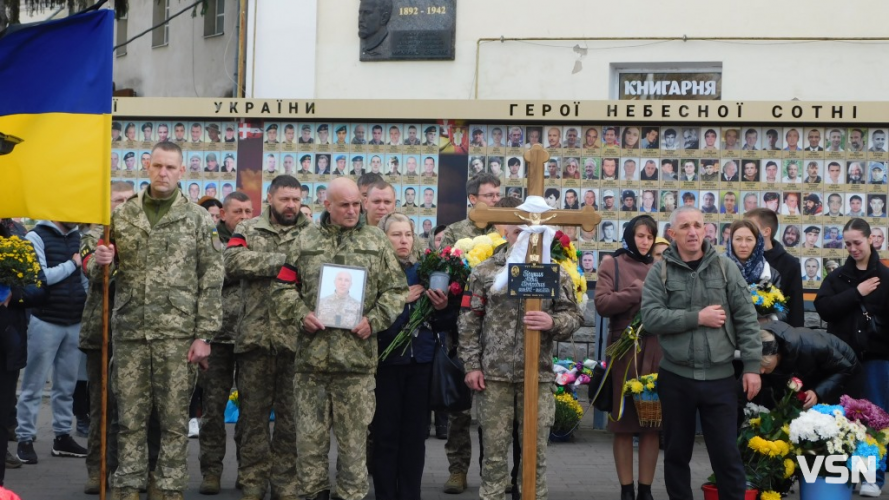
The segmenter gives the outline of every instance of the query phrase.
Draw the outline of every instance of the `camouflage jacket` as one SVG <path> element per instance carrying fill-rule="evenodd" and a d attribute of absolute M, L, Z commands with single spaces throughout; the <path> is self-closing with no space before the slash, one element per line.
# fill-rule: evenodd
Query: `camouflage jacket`
<path fill-rule="evenodd" d="M 212 343 L 229 344 L 234 344 L 237 330 L 237 324 L 241 313 L 242 305 L 241 282 L 226 275 L 223 283 L 222 294 L 222 305 L 223 311 L 222 326 L 218 333 L 212 338 Z M 232 235 L 226 226 L 224 221 L 220 221 L 217 225 L 217 229 L 221 243 L 225 245 L 228 243 Z"/>
<path fill-rule="evenodd" d="M 115 305 L 112 313 L 111 328 L 114 340 L 143 340 L 187 338 L 213 338 L 221 327 L 222 316 L 221 293 L 224 271 L 221 253 L 222 249 L 212 219 L 206 210 L 179 194 L 168 212 L 152 228 L 143 210 L 144 190 L 132 197 L 114 211 L 111 220 L 111 241 L 116 247 L 115 268 Z M 91 280 L 101 280 L 102 267 L 91 258 L 86 267 Z"/>
<path fill-rule="evenodd" d="M 496 273 L 505 265 L 507 254 L 505 244 L 494 255 L 474 268 L 469 278 L 458 323 L 459 336 L 458 353 L 465 365 L 465 371 L 481 370 L 486 380 L 520 383 L 524 380 L 524 329 L 522 319 L 524 315 L 524 302 L 520 299 L 507 297 L 506 289 L 496 292 L 491 290 Z M 549 313 L 553 318 L 554 325 L 551 330 L 541 332 L 541 344 L 539 362 L 539 382 L 554 382 L 552 342 L 567 339 L 581 326 L 583 315 L 576 301 L 573 284 L 569 275 L 560 268 L 560 291 L 557 300 L 542 300 L 541 310 Z"/>
<path fill-rule="evenodd" d="M 90 284 L 87 294 L 79 336 L 79 349 L 84 350 L 100 350 L 102 346 L 102 314 L 103 302 L 102 269 L 99 265 L 99 273 L 97 279 L 90 279 Z M 84 268 L 87 268 L 98 243 L 103 238 L 104 230 L 104 225 L 93 224 L 88 231 L 82 233 L 80 249 L 80 253 Z M 112 274 L 109 292 L 109 308 L 113 308 L 114 277 Z"/>
<path fill-rule="evenodd" d="M 448 246 L 453 246 L 456 241 L 467 237 L 472 238 L 483 235 L 495 230 L 492 224 L 484 229 L 480 229 L 468 218 L 452 224 L 447 227 L 442 233 L 441 248 Z M 433 238 L 428 241 L 433 241 Z"/>
<path fill-rule="evenodd" d="M 324 212 L 319 223 L 303 230 L 289 250 L 285 271 L 289 268 L 296 272 L 286 279 L 284 271 L 273 288 L 272 297 L 276 313 L 283 322 L 300 333 L 297 339 L 296 372 L 373 374 L 376 370 L 378 358 L 376 333 L 387 329 L 403 310 L 408 291 L 406 279 L 389 241 L 380 229 L 359 223 L 355 228 L 346 229 L 330 224 L 329 214 Z M 329 327 L 311 334 L 301 330 L 303 319 L 317 307 L 321 269 L 323 264 L 335 264 L 361 267 L 367 270 L 363 304 L 363 316 L 367 317 L 373 333 L 369 339 L 361 340 L 349 330 Z"/>
<path fill-rule="evenodd" d="M 242 353 L 257 349 L 262 349 L 272 352 L 284 350 L 292 352 L 296 351 L 296 335 L 282 325 L 270 311 L 270 286 L 284 264 L 286 256 L 285 250 L 294 243 L 300 233 L 309 225 L 309 221 L 300 213 L 294 226 L 275 225 L 270 221 L 270 208 L 266 207 L 258 217 L 242 222 L 237 226 L 224 253 L 224 259 L 227 278 L 239 281 L 242 301 L 238 307 L 239 313 L 235 339 L 235 353 Z"/>

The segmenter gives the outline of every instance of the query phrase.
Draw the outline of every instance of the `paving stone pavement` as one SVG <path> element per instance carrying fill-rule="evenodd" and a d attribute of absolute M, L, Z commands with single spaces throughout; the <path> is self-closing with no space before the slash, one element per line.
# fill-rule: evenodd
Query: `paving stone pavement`
<path fill-rule="evenodd" d="M 587 414 L 571 442 L 550 443 L 548 476 L 549 498 L 553 500 L 610 500 L 619 498 L 619 486 L 613 464 L 610 434 L 592 428 L 592 415 Z M 20 495 L 23 500 L 91 500 L 99 497 L 83 494 L 82 489 L 86 476 L 83 459 L 52 457 L 50 452 L 52 439 L 51 417 L 49 403 L 45 399 L 38 423 L 38 440 L 34 443 L 40 463 L 6 471 L 6 486 Z M 466 500 L 478 498 L 479 479 L 477 432 L 473 429 L 473 459 L 469 474 L 469 489 L 461 495 L 449 495 L 442 492 L 441 487 L 448 477 L 443 441 L 431 437 L 427 440 L 426 461 L 422 494 L 423 500 Z M 234 489 L 236 466 L 234 458 L 233 425 L 228 425 L 229 441 L 221 494 L 211 497 L 201 495 L 197 492 L 200 481 L 198 458 L 198 440 L 189 440 L 188 464 L 191 480 L 185 494 L 186 500 L 240 500 L 240 492 Z M 703 499 L 703 494 L 697 489 L 711 472 L 703 440 L 698 438 L 692 461 L 692 482 L 696 490 L 695 499 Z M 656 500 L 666 500 L 661 460 L 653 487 L 653 495 Z M 335 445 L 331 452 L 331 470 L 335 464 L 336 450 Z M 9 442 L 9 449 L 14 451 L 17 443 Z M 85 444 L 85 438 L 76 438 L 80 443 Z M 368 498 L 374 498 L 371 483 L 371 492 Z"/>

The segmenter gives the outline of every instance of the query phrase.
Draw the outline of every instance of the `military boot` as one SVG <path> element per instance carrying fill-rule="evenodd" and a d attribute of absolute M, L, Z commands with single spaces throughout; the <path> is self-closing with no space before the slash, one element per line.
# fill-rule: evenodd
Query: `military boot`
<path fill-rule="evenodd" d="M 97 471 L 96 473 L 90 472 L 86 483 L 83 490 L 85 494 L 89 494 L 94 495 L 100 493 L 100 475 Z"/>
<path fill-rule="evenodd" d="M 443 492 L 450 494 L 459 494 L 465 491 L 467 487 L 467 473 L 451 473 L 449 478 L 444 485 Z"/>
<path fill-rule="evenodd" d="M 184 496 L 183 492 L 179 491 L 164 491 L 163 500 L 184 500 Z"/>
<path fill-rule="evenodd" d="M 242 495 L 241 500 L 263 500 L 265 496 L 265 492 L 263 491 L 252 488 L 245 488 Z"/>
<path fill-rule="evenodd" d="M 150 472 L 147 490 L 147 500 L 164 500 L 164 492 L 158 488 L 155 472 Z"/>
<path fill-rule="evenodd" d="M 116 488 L 112 490 L 112 498 L 118 500 L 140 500 L 139 492 L 138 489 L 130 488 Z"/>
<path fill-rule="evenodd" d="M 199 488 L 199 493 L 205 495 L 215 495 L 219 493 L 221 489 L 220 482 L 220 477 L 216 475 L 209 475 L 204 476 L 201 484 Z"/>

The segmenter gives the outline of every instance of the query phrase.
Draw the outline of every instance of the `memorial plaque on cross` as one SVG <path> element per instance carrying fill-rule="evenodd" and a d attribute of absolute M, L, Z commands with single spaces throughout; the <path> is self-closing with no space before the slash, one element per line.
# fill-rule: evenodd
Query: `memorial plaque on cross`
<path fill-rule="evenodd" d="M 525 424 L 522 433 L 522 491 L 525 498 L 534 498 L 528 492 L 536 492 L 536 469 L 538 408 L 536 404 L 538 397 L 538 361 L 540 354 L 540 331 L 528 329 L 527 325 L 524 329 L 524 408 L 523 419 Z M 545 224 L 580 226 L 586 231 L 594 231 L 602 217 L 589 205 L 581 210 L 561 210 L 555 209 L 540 213 L 526 212 L 512 208 L 491 208 L 480 202 L 469 212 L 469 217 L 480 229 L 492 224 L 527 224 L 531 226 Z M 544 165 L 550 156 L 541 145 L 534 145 L 524 156 L 528 170 L 528 196 L 544 196 Z M 542 244 L 539 232 L 530 235 L 530 242 L 526 256 L 526 263 L 541 264 Z M 525 298 L 525 311 L 539 311 L 541 307 L 541 298 Z"/>

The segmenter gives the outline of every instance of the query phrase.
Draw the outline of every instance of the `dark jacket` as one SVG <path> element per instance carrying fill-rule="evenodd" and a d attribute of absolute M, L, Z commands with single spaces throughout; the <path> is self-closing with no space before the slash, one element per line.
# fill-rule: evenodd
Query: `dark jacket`
<path fill-rule="evenodd" d="M 440 334 L 441 342 L 446 342 L 446 332 L 455 328 L 459 303 L 455 300 L 451 300 L 448 307 L 441 311 L 434 311 L 429 322 L 422 325 L 416 336 L 412 336 L 406 348 L 402 347 L 396 349 L 384 360 L 380 361 L 381 366 L 415 363 L 431 363 L 435 352 L 436 335 Z M 412 303 L 406 304 L 403 311 L 389 328 L 377 334 L 378 352 L 382 353 L 392 342 L 409 320 L 411 314 L 419 300 Z M 404 269 L 408 287 L 420 283 L 417 271 L 420 264 L 412 264 Z"/>
<path fill-rule="evenodd" d="M 889 311 L 886 304 L 889 299 L 889 269 L 879 261 L 878 251 L 872 249 L 867 269 L 861 276 L 857 276 L 855 261 L 849 256 L 843 266 L 833 271 L 824 279 L 814 302 L 815 307 L 821 318 L 828 322 L 827 331 L 835 335 L 848 344 L 862 362 L 874 359 L 889 360 L 889 331 L 884 330 L 889 327 Z M 871 316 L 877 316 L 879 324 L 885 328 L 879 335 L 862 339 L 855 336 L 859 326 L 859 319 L 864 318 L 859 305 L 863 304 Z M 861 282 L 877 275 L 880 279 L 880 285 L 871 293 L 863 298 L 857 290 L 857 285 Z"/>
<path fill-rule="evenodd" d="M 0 306 L 0 369 L 7 371 L 16 371 L 25 367 L 27 360 L 27 319 L 26 308 L 42 305 L 48 299 L 48 290 L 42 269 L 39 273 L 40 286 L 34 285 L 23 287 L 12 287 L 10 301 L 7 307 Z M 0 237 L 8 237 L 14 234 L 7 225 L 0 223 Z"/>
<path fill-rule="evenodd" d="M 781 397 L 788 381 L 792 376 L 803 380 L 803 390 L 812 390 L 816 393 L 819 403 L 838 404 L 839 398 L 844 392 L 844 385 L 859 369 L 860 365 L 852 349 L 844 342 L 835 336 L 824 331 L 805 328 L 795 328 L 785 323 L 776 321 L 765 324 L 762 328 L 771 332 L 775 335 L 781 359 L 775 370 L 770 374 L 762 376 L 764 383 L 774 388 L 776 397 Z"/>
<path fill-rule="evenodd" d="M 764 252 L 766 260 L 772 268 L 778 271 L 782 278 L 781 283 L 778 287 L 782 292 L 787 300 L 788 314 L 786 322 L 795 327 L 804 327 L 804 305 L 801 274 L 799 259 L 788 254 L 782 245 L 773 238 L 772 242 L 773 248 Z"/>
<path fill-rule="evenodd" d="M 46 304 L 33 310 L 31 314 L 43 321 L 54 324 L 67 326 L 77 324 L 81 322 L 87 294 L 81 270 L 72 263 L 73 271 L 65 278 L 48 286 L 49 298 Z M 72 230 L 64 235 L 53 223 L 46 223 L 40 222 L 32 231 L 43 243 L 42 256 L 38 245 L 37 250 L 48 270 L 64 264 L 72 260 L 72 256 L 80 253 L 81 234 L 79 230 Z M 35 246 L 40 243 L 36 241 Z"/>

